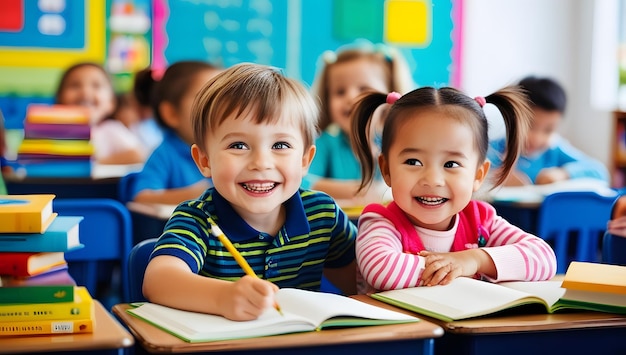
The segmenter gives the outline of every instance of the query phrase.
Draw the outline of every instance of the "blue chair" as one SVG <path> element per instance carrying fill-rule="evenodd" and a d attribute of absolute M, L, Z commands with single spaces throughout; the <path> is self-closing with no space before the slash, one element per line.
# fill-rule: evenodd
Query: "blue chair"
<path fill-rule="evenodd" d="M 60 215 L 84 217 L 79 226 L 79 236 L 84 248 L 68 252 L 66 256 L 70 273 L 78 284 L 86 286 L 92 296 L 98 297 L 106 307 L 128 300 L 128 281 L 126 275 L 128 256 L 132 247 L 132 229 L 130 213 L 119 201 L 106 198 L 92 198 L 70 199 L 57 198 L 53 202 L 53 210 Z M 117 294 L 109 295 L 102 295 L 98 289 L 98 282 L 103 278 L 106 286 L 112 286 L 118 290 Z M 101 299 L 105 296 L 109 299 Z"/>
<path fill-rule="evenodd" d="M 600 254 L 599 240 L 606 229 L 607 218 L 610 214 L 615 197 L 606 196 L 590 191 L 572 191 L 570 192 L 558 192 L 546 196 L 539 209 L 537 235 L 552 244 L 557 258 L 557 273 L 564 274 L 570 261 L 597 261 Z M 570 254 L 570 246 L 575 249 L 573 257 Z"/>
<path fill-rule="evenodd" d="M 128 262 L 129 299 L 130 302 L 141 302 L 146 300 L 142 292 L 142 288 L 145 270 L 149 261 L 150 255 L 154 248 L 157 238 L 150 238 L 140 242 L 133 247 L 129 255 Z"/>
<path fill-rule="evenodd" d="M 136 183 L 136 179 L 139 173 L 140 172 L 131 172 L 126 175 L 121 177 L 118 183 L 118 200 L 125 204 L 131 200 L 131 194 L 134 189 Z"/>

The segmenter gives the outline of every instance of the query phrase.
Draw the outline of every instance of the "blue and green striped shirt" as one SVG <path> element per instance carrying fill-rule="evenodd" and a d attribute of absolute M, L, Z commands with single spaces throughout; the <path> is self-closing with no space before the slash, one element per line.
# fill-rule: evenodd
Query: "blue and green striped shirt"
<path fill-rule="evenodd" d="M 283 204 L 286 208 L 286 222 L 276 236 L 260 232 L 249 226 L 234 210 L 228 202 L 212 187 L 206 191 L 199 199 L 184 202 L 177 206 L 158 241 L 151 257 L 165 254 L 183 259 L 193 271 L 204 276 L 228 280 L 236 280 L 245 274 L 232 256 L 215 236 L 211 234 L 210 220 L 217 223 L 259 277 L 275 283 L 278 287 L 292 287 L 319 291 L 323 268 L 335 268 L 349 265 L 355 258 L 354 244 L 357 232 L 356 227 L 330 196 L 324 193 L 302 189 Z"/>

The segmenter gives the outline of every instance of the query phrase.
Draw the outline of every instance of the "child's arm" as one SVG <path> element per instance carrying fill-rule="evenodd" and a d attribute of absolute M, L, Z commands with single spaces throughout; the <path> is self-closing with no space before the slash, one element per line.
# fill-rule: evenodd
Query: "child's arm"
<path fill-rule="evenodd" d="M 151 260 L 146 269 L 143 286 L 143 292 L 146 298 L 152 302 L 175 308 L 192 311 L 220 315 L 233 320 L 249 320 L 256 319 L 265 308 L 274 306 L 274 294 L 278 289 L 275 285 L 267 281 L 249 276 L 245 276 L 235 282 L 220 280 L 203 276 L 193 273 L 185 262 L 175 256 L 160 255 Z"/>
<path fill-rule="evenodd" d="M 356 294 L 356 261 L 354 261 L 349 264 L 343 267 L 337 268 L 324 268 L 324 275 L 330 282 L 341 290 L 344 294 L 348 295 L 352 295 Z"/>
<path fill-rule="evenodd" d="M 621 216 L 611 220 L 609 220 L 607 224 L 607 232 L 616 235 L 626 237 L 626 216 Z"/>
<path fill-rule="evenodd" d="M 184 201 L 194 199 L 201 195 L 207 189 L 211 186 L 208 179 L 204 179 L 192 185 L 186 187 L 169 189 L 159 190 L 144 189 L 136 194 L 134 198 L 134 202 L 149 203 L 155 203 L 176 205 Z"/>

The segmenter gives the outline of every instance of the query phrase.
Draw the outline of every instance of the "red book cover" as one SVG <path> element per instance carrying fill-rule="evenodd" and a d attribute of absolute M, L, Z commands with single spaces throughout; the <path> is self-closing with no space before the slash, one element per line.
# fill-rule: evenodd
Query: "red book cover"
<path fill-rule="evenodd" d="M 34 276 L 45 272 L 50 269 L 66 263 L 63 252 L 2 252 L 0 255 L 0 275 L 10 275 L 20 277 Z"/>

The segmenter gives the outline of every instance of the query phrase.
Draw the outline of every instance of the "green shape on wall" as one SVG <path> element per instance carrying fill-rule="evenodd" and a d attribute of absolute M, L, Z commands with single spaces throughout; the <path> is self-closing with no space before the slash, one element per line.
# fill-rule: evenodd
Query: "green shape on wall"
<path fill-rule="evenodd" d="M 333 3 L 333 35 L 337 40 L 348 41 L 352 41 L 360 38 L 364 38 L 376 43 L 383 41 L 383 29 L 384 21 L 383 10 L 384 0 L 335 0 Z"/>

